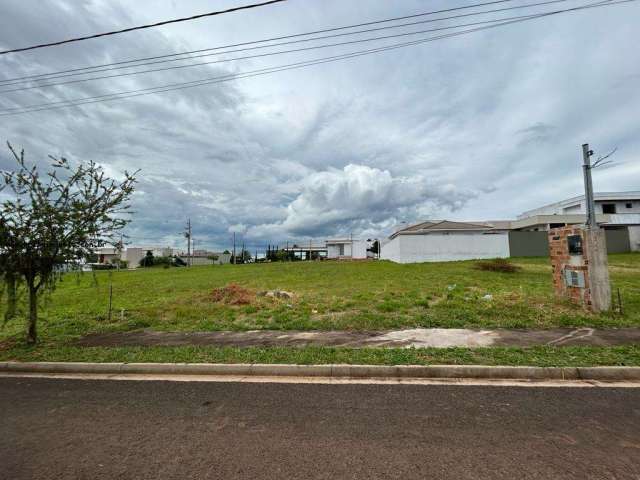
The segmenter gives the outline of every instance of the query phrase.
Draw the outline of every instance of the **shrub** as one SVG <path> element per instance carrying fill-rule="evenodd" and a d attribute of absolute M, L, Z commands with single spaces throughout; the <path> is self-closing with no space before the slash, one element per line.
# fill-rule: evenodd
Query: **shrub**
<path fill-rule="evenodd" d="M 164 256 L 158 256 L 160 257 L 154 257 L 153 264 L 153 265 L 158 266 L 165 266 L 167 267 L 171 266 L 174 262 L 172 257 Z"/>
<path fill-rule="evenodd" d="M 496 258 L 490 260 L 478 262 L 475 264 L 475 268 L 479 270 L 488 271 L 500 272 L 505 273 L 514 273 L 522 269 L 518 266 L 511 263 L 506 259 L 502 258 Z"/>
<path fill-rule="evenodd" d="M 152 252 L 151 251 L 147 251 L 145 257 L 144 257 L 139 261 L 139 265 L 142 267 L 150 267 L 154 265 L 154 257 Z"/>

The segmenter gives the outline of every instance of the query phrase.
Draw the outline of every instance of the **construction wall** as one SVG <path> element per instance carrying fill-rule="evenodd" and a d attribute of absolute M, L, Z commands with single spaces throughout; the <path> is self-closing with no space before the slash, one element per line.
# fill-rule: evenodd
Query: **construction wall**
<path fill-rule="evenodd" d="M 640 251 L 640 226 L 629 226 L 628 229 L 629 234 L 630 246 L 631 251 Z"/>
<path fill-rule="evenodd" d="M 548 256 L 549 254 L 549 243 L 547 231 L 511 231 L 508 233 L 509 239 L 509 249 L 511 257 Z"/>
<path fill-rule="evenodd" d="M 549 244 L 547 232 L 539 231 L 509 231 L 509 248 L 511 257 L 549 256 Z M 612 229 L 605 229 L 607 253 L 625 253 L 631 251 L 630 230 L 626 227 Z M 637 241 L 640 249 L 640 230 Z"/>
<path fill-rule="evenodd" d="M 605 229 L 607 253 L 625 253 L 631 251 L 630 242 L 629 231 L 627 227 L 621 227 L 623 228 L 609 229 Z"/>

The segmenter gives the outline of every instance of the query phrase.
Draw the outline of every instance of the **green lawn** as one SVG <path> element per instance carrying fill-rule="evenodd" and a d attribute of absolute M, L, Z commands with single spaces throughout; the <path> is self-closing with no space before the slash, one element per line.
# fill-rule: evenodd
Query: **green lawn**
<path fill-rule="evenodd" d="M 90 332 L 124 331 L 145 328 L 167 331 L 282 329 L 310 330 L 355 329 L 374 330 L 413 327 L 486 327 L 547 328 L 561 326 L 640 326 L 640 254 L 610 255 L 610 270 L 614 293 L 620 288 L 625 312 L 594 315 L 553 296 L 550 265 L 547 258 L 513 259 L 523 269 L 513 274 L 481 271 L 474 268 L 475 262 L 456 262 L 401 265 L 387 262 L 303 262 L 163 269 L 157 268 L 130 271 L 69 274 L 54 292 L 43 302 L 40 326 L 41 348 L 64 349 L 75 339 Z M 0 329 L 0 357 L 18 357 L 12 347 L 23 332 L 23 321 L 17 318 Z M 234 283 L 250 290 L 249 303 L 240 305 L 213 301 L 212 290 Z M 255 291 L 281 289 L 295 294 L 291 300 L 255 296 Z M 113 311 L 111 321 L 107 317 L 109 285 L 113 283 Z M 483 299 L 486 294 L 492 295 L 491 301 Z"/>

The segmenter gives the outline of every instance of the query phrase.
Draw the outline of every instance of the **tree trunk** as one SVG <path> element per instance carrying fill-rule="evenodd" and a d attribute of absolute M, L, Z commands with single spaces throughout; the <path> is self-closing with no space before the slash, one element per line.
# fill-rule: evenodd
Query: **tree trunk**
<path fill-rule="evenodd" d="M 33 282 L 29 282 L 28 286 L 29 292 L 29 314 L 27 326 L 27 333 L 26 340 L 28 345 L 34 345 L 37 341 L 37 314 L 38 316 L 37 307 L 37 290 L 33 284 Z"/>
<path fill-rule="evenodd" d="M 7 305 L 4 317 L 5 322 L 6 322 L 14 318 L 16 314 L 17 296 L 17 283 L 15 275 L 11 273 L 7 273 L 5 276 L 5 281 L 7 293 Z"/>

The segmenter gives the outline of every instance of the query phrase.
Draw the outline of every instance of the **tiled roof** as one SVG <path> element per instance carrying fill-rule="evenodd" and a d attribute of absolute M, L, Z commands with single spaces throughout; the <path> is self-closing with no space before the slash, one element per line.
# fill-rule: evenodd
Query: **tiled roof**
<path fill-rule="evenodd" d="M 422 233 L 432 231 L 456 231 L 473 230 L 477 231 L 510 229 L 510 221 L 475 222 L 467 222 L 443 220 L 434 220 L 432 221 L 427 221 L 411 225 L 407 227 L 398 230 L 391 236 L 394 237 L 399 234 Z"/>

